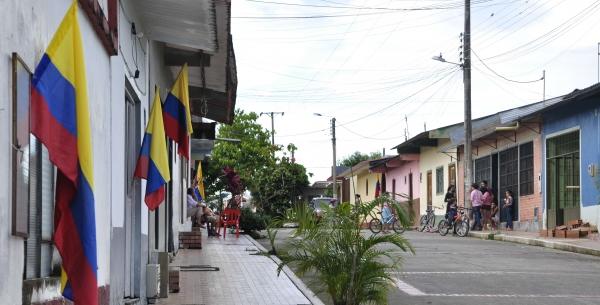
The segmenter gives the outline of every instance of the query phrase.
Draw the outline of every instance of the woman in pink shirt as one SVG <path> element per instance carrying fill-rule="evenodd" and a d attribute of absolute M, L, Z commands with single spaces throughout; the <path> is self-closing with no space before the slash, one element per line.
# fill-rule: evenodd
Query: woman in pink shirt
<path fill-rule="evenodd" d="M 471 192 L 470 194 L 471 202 L 474 218 L 473 230 L 482 230 L 481 211 L 481 207 L 483 203 L 482 200 L 482 195 L 481 191 L 480 191 L 477 183 L 473 183 L 471 186 Z"/>

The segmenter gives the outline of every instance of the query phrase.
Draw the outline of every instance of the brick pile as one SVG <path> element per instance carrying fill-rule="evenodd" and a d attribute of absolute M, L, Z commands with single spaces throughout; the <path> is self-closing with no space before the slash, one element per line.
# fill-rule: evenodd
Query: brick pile
<path fill-rule="evenodd" d="M 169 290 L 176 292 L 179 292 L 180 288 L 179 284 L 180 282 L 180 268 L 178 267 L 170 267 L 169 270 Z"/>
<path fill-rule="evenodd" d="M 592 233 L 598 233 L 597 227 L 590 226 L 589 222 L 583 222 L 581 219 L 568 222 L 567 226 L 558 226 L 551 230 L 540 230 L 540 237 L 545 237 L 568 238 L 577 238 L 588 237 L 588 239 L 590 235 L 598 235 Z"/>
<path fill-rule="evenodd" d="M 182 249 L 202 249 L 202 233 L 200 229 L 200 227 L 193 227 L 191 232 L 179 232 L 179 248 Z"/>

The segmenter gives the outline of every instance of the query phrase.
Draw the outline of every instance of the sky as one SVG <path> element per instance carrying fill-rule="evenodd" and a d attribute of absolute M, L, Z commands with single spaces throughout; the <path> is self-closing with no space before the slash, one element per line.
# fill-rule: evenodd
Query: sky
<path fill-rule="evenodd" d="M 238 69 L 238 86 L 236 107 L 248 112 L 285 112 L 275 116 L 275 143 L 285 146 L 293 142 L 298 148 L 295 157 L 313 176 L 311 182 L 324 180 L 330 176 L 333 161 L 330 129 L 332 116 L 336 118 L 337 160 L 358 151 L 368 153 L 375 151 L 396 154 L 391 148 L 424 131 L 462 122 L 464 95 L 462 69 L 453 63 L 460 63 L 464 28 L 464 1 L 458 0 L 235 0 L 232 6 L 231 28 Z M 598 45 L 600 38 L 600 0 L 471 0 L 472 95 L 472 117 L 476 118 L 544 100 L 544 83 L 541 79 L 545 70 L 545 98 L 551 98 L 593 85 L 598 81 Z M 257 122 L 271 130 L 271 118 L 263 114 Z M 441 54 L 447 63 L 432 60 Z"/>

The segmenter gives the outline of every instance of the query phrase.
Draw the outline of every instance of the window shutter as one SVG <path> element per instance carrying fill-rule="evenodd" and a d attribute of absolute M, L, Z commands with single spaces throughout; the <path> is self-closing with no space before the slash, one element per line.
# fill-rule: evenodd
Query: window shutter
<path fill-rule="evenodd" d="M 28 167 L 29 171 L 29 221 L 29 236 L 26 241 L 26 272 L 25 277 L 29 279 L 37 277 L 38 256 L 39 246 L 38 242 L 39 236 L 37 228 L 38 220 L 38 213 L 37 204 L 39 196 L 38 187 L 39 183 L 38 172 L 39 165 L 38 161 L 39 143 L 37 139 L 32 135 L 30 136 L 29 157 Z"/>
<path fill-rule="evenodd" d="M 53 222 L 54 200 L 54 167 L 49 158 L 49 153 L 46 147 L 42 145 L 41 168 L 41 231 L 41 236 L 40 275 L 42 277 L 46 277 L 50 276 L 52 261 L 52 251 Z"/>

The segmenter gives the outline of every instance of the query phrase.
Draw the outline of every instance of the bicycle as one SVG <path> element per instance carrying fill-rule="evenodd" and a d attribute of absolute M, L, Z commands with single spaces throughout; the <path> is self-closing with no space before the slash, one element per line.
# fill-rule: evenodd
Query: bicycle
<path fill-rule="evenodd" d="M 463 237 L 467 235 L 469 231 L 469 219 L 465 210 L 470 210 L 467 208 L 461 208 L 461 209 L 454 218 L 451 224 L 448 219 L 441 220 L 438 226 L 438 231 L 440 235 L 445 236 L 448 232 L 451 227 L 456 228 L 455 231 L 458 236 Z"/>
<path fill-rule="evenodd" d="M 374 234 L 378 234 L 382 229 L 383 225 L 387 224 L 391 224 L 391 226 L 394 231 L 394 232 L 399 234 L 404 232 L 406 228 L 404 228 L 394 213 L 391 218 L 385 223 L 383 223 L 383 221 L 378 218 L 373 218 L 369 223 L 369 228 Z M 381 212 L 377 212 L 377 214 L 382 214 Z"/>
<path fill-rule="evenodd" d="M 419 225 L 418 229 L 421 233 L 422 232 L 424 231 L 426 227 L 429 227 L 427 231 L 425 232 L 436 232 L 434 231 L 438 229 L 435 225 L 435 209 L 442 209 L 444 208 L 443 204 L 441 207 L 438 207 L 432 206 L 432 209 L 430 209 L 426 210 L 427 214 L 420 217 Z"/>

